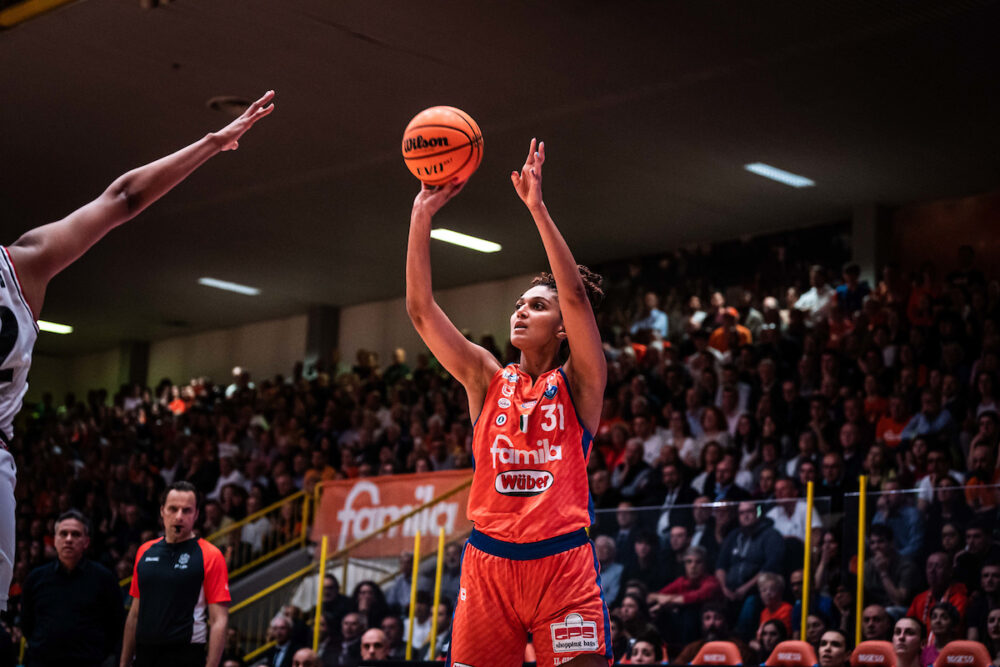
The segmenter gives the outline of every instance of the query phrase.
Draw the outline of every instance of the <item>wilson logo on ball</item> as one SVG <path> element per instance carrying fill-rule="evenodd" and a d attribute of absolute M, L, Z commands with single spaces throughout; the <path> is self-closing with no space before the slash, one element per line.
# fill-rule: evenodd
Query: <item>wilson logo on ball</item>
<path fill-rule="evenodd" d="M 433 137 L 426 139 L 421 135 L 418 136 L 406 139 L 403 148 L 404 152 L 408 152 L 421 149 L 441 147 L 449 145 L 447 137 Z"/>

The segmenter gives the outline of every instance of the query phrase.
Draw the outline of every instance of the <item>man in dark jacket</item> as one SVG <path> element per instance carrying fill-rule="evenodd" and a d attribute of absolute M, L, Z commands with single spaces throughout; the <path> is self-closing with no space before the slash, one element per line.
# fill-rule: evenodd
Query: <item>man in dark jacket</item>
<path fill-rule="evenodd" d="M 58 560 L 38 567 L 30 573 L 24 585 L 22 628 L 29 645 L 25 664 L 32 667 L 71 665 L 83 667 L 96 667 L 118 651 L 121 639 L 124 614 L 118 584 L 109 570 L 83 556 L 89 545 L 89 521 L 79 512 L 70 509 L 56 520 L 54 544 Z"/>
<path fill-rule="evenodd" d="M 736 629 L 738 635 L 747 638 L 753 635 L 761 607 L 761 603 L 756 591 L 757 579 L 763 572 L 781 573 L 785 548 L 783 536 L 774 529 L 770 519 L 760 518 L 758 505 L 750 501 L 742 501 L 738 507 L 739 527 L 728 534 L 721 545 L 716 567 L 716 576 L 721 586 L 723 594 L 734 610 L 739 609 L 739 619 Z"/>

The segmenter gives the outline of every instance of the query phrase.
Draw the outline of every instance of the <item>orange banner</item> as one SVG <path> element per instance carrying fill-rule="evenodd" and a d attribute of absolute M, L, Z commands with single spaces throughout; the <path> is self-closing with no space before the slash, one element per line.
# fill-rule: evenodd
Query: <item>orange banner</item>
<path fill-rule="evenodd" d="M 332 552 L 339 550 L 357 540 L 371 535 L 384 526 L 472 479 L 472 471 L 467 469 L 423 474 L 393 475 L 327 482 L 322 484 L 320 500 L 313 524 L 313 539 L 318 540 L 323 534 L 329 537 Z M 397 556 L 402 550 L 412 550 L 415 533 L 421 531 L 421 553 L 431 553 L 436 543 L 439 530 L 443 526 L 447 540 L 466 534 L 472 527 L 465 514 L 469 491 L 467 486 L 443 501 L 425 509 L 360 546 L 350 554 L 355 558 Z"/>

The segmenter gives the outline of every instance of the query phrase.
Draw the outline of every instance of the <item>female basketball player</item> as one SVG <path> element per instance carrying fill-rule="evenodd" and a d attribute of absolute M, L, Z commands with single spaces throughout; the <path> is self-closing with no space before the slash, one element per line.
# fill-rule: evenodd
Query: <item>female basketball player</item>
<path fill-rule="evenodd" d="M 512 184 L 531 214 L 540 235 L 552 273 L 539 276 L 517 301 L 510 319 L 510 341 L 520 352 L 520 362 L 503 368 L 489 352 L 465 339 L 436 303 L 432 293 L 429 240 L 432 216 L 464 186 L 455 182 L 437 189 L 424 186 L 413 204 L 407 256 L 407 309 L 415 328 L 434 355 L 465 388 L 475 429 L 473 439 L 474 475 L 467 513 L 476 525 L 464 551 L 449 660 L 455 665 L 519 665 L 530 632 L 539 665 L 608 665 L 611 660 L 610 622 L 602 596 L 597 561 L 584 529 L 591 523 L 586 462 L 600 415 L 606 381 L 606 365 L 591 302 L 601 294 L 594 275 L 578 265 L 543 203 L 541 187 L 545 148 L 533 139 L 523 169 L 511 174 Z M 560 366 L 560 348 L 568 343 L 570 358 Z"/>
<path fill-rule="evenodd" d="M 13 570 L 15 539 L 15 462 L 7 447 L 10 442 L 12 422 L 20 409 L 26 390 L 32 349 L 38 333 L 36 325 L 49 281 L 78 258 L 112 229 L 131 219 L 178 184 L 203 163 L 221 151 L 237 149 L 239 138 L 255 123 L 273 110 L 273 91 L 269 91 L 229 125 L 170 155 L 128 172 L 117 179 L 97 198 L 58 221 L 28 231 L 8 247 L 0 247 L 0 387 L 0 610 L 5 609 Z"/>

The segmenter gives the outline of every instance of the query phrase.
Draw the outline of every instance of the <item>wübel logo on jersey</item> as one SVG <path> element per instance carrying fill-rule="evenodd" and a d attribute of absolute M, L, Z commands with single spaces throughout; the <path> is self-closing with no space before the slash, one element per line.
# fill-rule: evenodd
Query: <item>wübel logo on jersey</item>
<path fill-rule="evenodd" d="M 598 651 L 599 645 L 596 622 L 584 621 L 580 614 L 569 614 L 562 623 L 555 623 L 550 625 L 553 652 L 588 651 Z"/>
<path fill-rule="evenodd" d="M 560 445 L 550 445 L 549 440 L 545 439 L 538 440 L 534 448 L 529 449 L 516 447 L 508 437 L 502 434 L 497 434 L 490 449 L 494 470 L 498 463 L 513 465 L 539 465 L 562 459 L 562 449 Z"/>
<path fill-rule="evenodd" d="M 531 496 L 538 495 L 549 489 L 554 480 L 554 476 L 549 471 L 527 470 L 518 470 L 498 473 L 495 480 L 495 490 L 502 495 L 515 496 Z"/>

